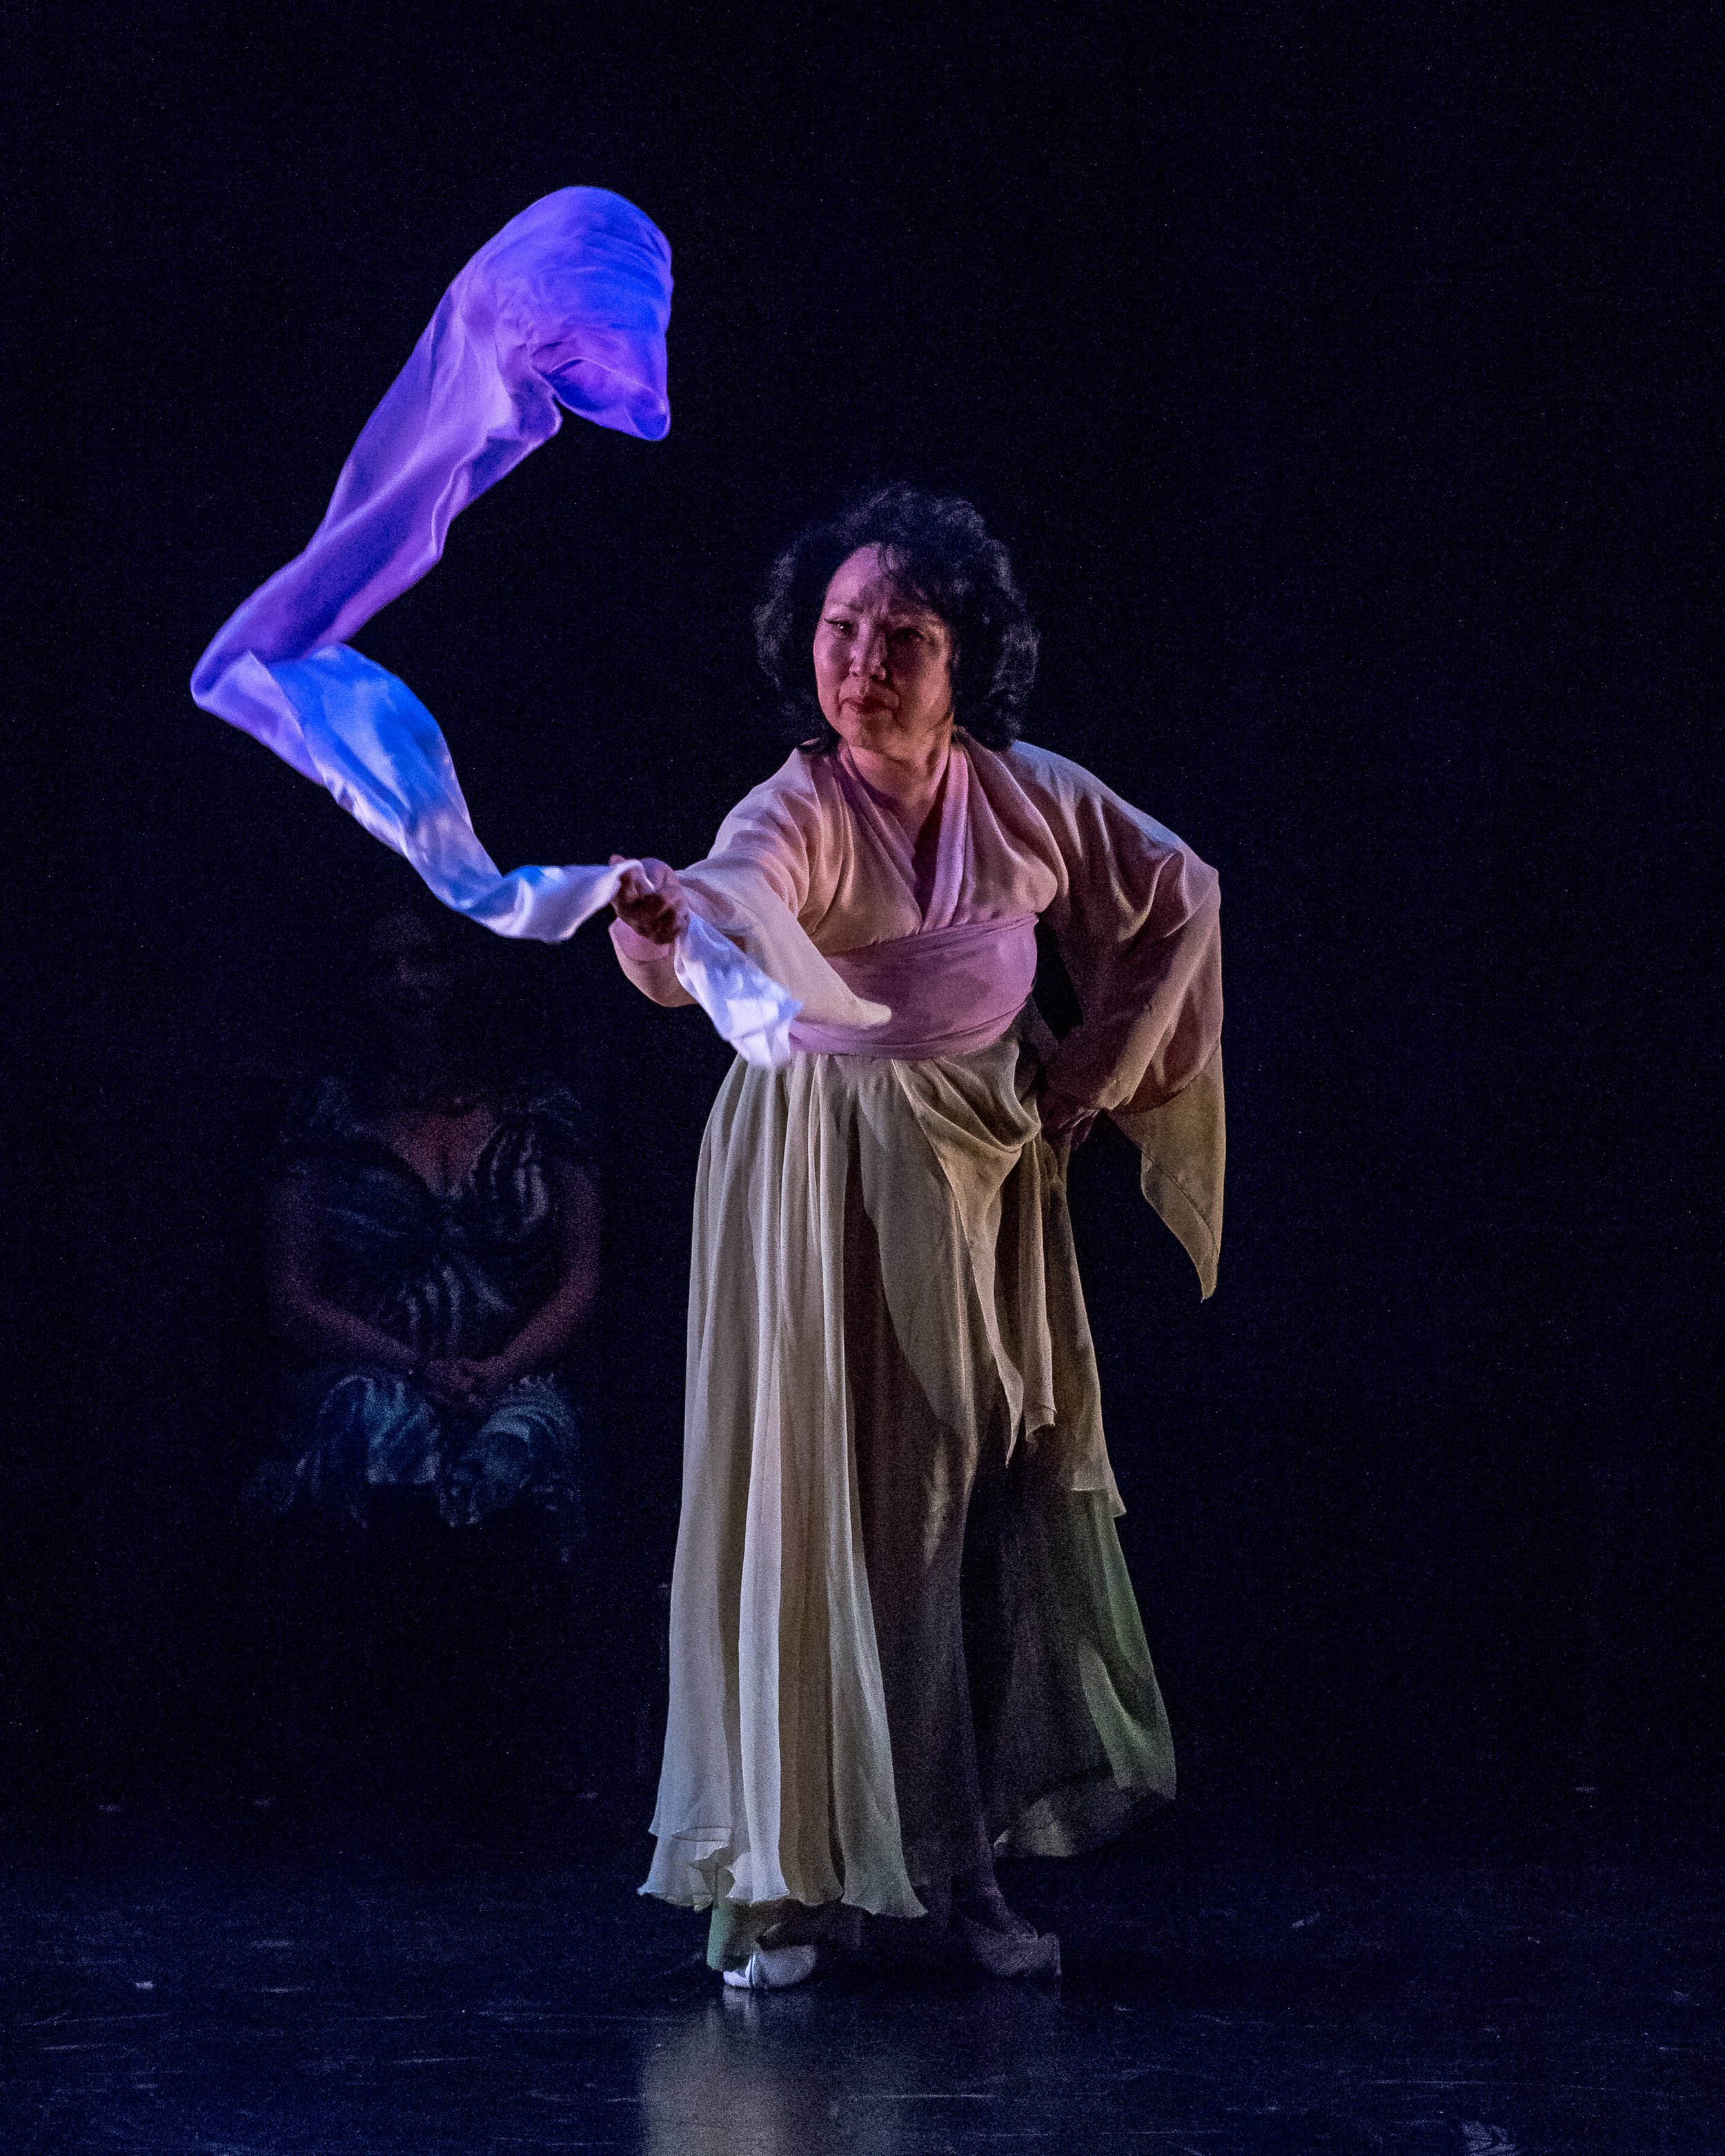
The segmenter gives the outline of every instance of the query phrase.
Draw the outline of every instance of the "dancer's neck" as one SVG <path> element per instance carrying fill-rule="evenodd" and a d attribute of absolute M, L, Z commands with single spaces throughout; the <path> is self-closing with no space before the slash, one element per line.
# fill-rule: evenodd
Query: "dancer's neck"
<path fill-rule="evenodd" d="M 856 775 L 905 830 L 914 848 L 939 799 L 952 748 L 951 721 L 933 738 L 889 750 L 855 747 L 847 743 L 839 752 Z"/>

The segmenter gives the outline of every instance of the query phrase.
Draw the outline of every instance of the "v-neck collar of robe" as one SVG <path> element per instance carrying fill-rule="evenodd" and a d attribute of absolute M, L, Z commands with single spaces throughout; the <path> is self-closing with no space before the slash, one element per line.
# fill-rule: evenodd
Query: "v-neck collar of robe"
<path fill-rule="evenodd" d="M 900 819 L 850 759 L 848 750 L 841 748 L 835 761 L 841 787 L 858 823 L 875 840 L 896 870 L 920 914 L 923 932 L 952 926 L 965 886 L 969 846 L 969 764 L 962 740 L 956 732 L 950 743 L 935 798 L 917 840 L 914 843 Z M 926 892 L 919 886 L 916 855 L 932 825 L 932 865 Z"/>

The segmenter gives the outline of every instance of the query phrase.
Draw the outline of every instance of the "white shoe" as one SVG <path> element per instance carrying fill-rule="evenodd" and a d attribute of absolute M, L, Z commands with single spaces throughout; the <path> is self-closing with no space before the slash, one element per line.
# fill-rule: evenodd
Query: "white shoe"
<path fill-rule="evenodd" d="M 817 1950 L 813 1945 L 801 1944 L 773 1948 L 757 1947 L 743 1968 L 722 1971 L 722 1982 L 728 1987 L 758 1991 L 788 1988 L 805 1980 L 813 1973 L 817 1963 Z"/>

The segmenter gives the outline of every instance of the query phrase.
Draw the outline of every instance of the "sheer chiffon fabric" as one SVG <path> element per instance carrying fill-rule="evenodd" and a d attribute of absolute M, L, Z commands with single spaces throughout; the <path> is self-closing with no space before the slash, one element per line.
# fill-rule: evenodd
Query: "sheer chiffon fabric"
<path fill-rule="evenodd" d="M 1096 1375 L 1065 1204 L 1062 1167 L 1017 1091 L 1023 1050 L 1012 1037 L 967 1057 L 928 1061 L 805 1055 L 777 1073 L 734 1065 L 712 1112 L 697 1187 L 688 1354 L 691 1424 L 672 1609 L 670 1713 L 648 1890 L 677 1902 L 840 1902 L 881 1915 L 920 1916 L 922 1889 L 987 1860 L 997 1840 L 1052 1855 L 1090 1845 L 1174 1783 L 1168 1730 L 1112 1520 L 1117 1505 L 1101 1435 Z"/>
<path fill-rule="evenodd" d="M 699 1174 L 693 1238 L 683 1506 L 672 1599 L 670 1704 L 649 1892 L 736 1912 L 788 1901 L 913 1918 L 998 1847 L 1066 1854 L 1105 1838 L 1174 1785 L 1168 1727 L 1113 1522 L 1120 1504 L 1104 1441 L 1096 1373 L 1065 1207 L 1064 1161 L 1045 1141 L 1028 1087 L 1040 1062 L 1066 1091 L 1148 1132 L 1144 1184 L 1211 1286 L 1221 1212 L 1220 967 L 1214 875 L 1168 831 L 1064 759 L 1023 746 L 996 753 L 958 737 L 943 775 L 933 869 L 921 889 L 908 842 L 843 758 L 794 758 L 727 817 L 711 856 L 683 875 L 693 903 L 746 950 L 785 946 L 787 917 L 829 968 L 865 991 L 921 963 L 917 1024 L 976 1015 L 992 991 L 970 976 L 983 952 L 998 988 L 1021 963 L 1024 923 L 1050 919 L 1083 1004 L 1083 1022 L 1056 1045 L 1030 1010 L 963 1054 L 894 1053 L 896 1017 L 775 1070 L 732 1066 L 709 1120 Z M 612 932 L 626 971 L 660 1002 L 686 1001 L 663 956 L 619 928 Z"/>
<path fill-rule="evenodd" d="M 560 941 L 611 901 L 628 865 L 499 869 L 476 836 L 448 747 L 434 717 L 408 686 L 345 640 L 438 563 L 454 516 L 558 431 L 565 408 L 602 426 L 655 440 L 669 429 L 665 337 L 670 304 L 670 249 L 661 233 L 634 205 L 603 188 L 569 187 L 542 198 L 505 226 L 461 270 L 343 465 L 324 518 L 305 548 L 247 599 L 218 632 L 193 670 L 191 694 L 200 706 L 246 732 L 328 793 L 372 835 L 408 860 L 439 901 L 502 935 Z M 742 1055 L 782 1060 L 798 1001 L 698 919 L 674 952 L 679 980 Z"/>
<path fill-rule="evenodd" d="M 1175 834 L 1071 761 L 1025 742 L 993 752 L 957 733 L 942 778 L 932 880 L 921 893 L 911 843 L 843 755 L 791 757 L 725 818 L 709 856 L 680 872 L 695 911 L 798 1002 L 787 1040 L 855 1055 L 928 1054 L 937 1045 L 924 1040 L 899 1049 L 904 1021 L 876 998 L 920 965 L 935 978 L 914 993 L 917 1009 L 978 1016 L 988 994 L 946 969 L 952 955 L 971 963 L 964 932 L 980 929 L 1003 972 L 1018 963 L 1017 923 L 1043 919 L 1050 927 L 1081 1004 L 1082 1020 L 1050 1050 L 1047 1076 L 1064 1096 L 1106 1112 L 1141 1150 L 1142 1192 L 1192 1258 L 1204 1296 L 1213 1291 L 1221 1230 L 1225 1147 L 1218 878 Z M 692 1001 L 671 957 L 616 922 L 610 932 L 623 969 L 651 998 L 668 1006 Z M 994 1014 L 1003 1033 L 1015 1005 L 1009 997 Z"/>

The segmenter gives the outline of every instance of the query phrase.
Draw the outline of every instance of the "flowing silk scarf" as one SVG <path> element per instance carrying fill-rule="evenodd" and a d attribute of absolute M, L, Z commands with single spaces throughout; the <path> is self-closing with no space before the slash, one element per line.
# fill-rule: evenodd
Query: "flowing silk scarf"
<path fill-rule="evenodd" d="M 670 314 L 670 248 L 657 228 L 630 203 L 603 189 L 569 187 L 536 201 L 482 246 L 451 284 L 408 361 L 360 434 L 311 542 L 239 607 L 205 651 L 192 677 L 192 696 L 201 707 L 248 732 L 329 793 L 369 832 L 405 857 L 440 901 L 501 934 L 561 941 L 611 901 L 628 867 L 527 866 L 502 875 L 476 837 L 447 746 L 433 716 L 405 685 L 345 641 L 438 562 L 452 518 L 559 429 L 564 408 L 602 425 L 655 441 L 669 431 L 665 333 Z M 677 977 L 747 1060 L 783 1065 L 798 1003 L 697 914 L 672 948 Z"/>

